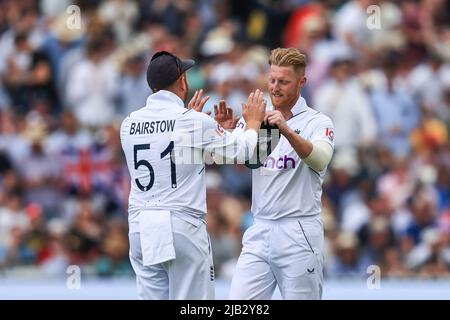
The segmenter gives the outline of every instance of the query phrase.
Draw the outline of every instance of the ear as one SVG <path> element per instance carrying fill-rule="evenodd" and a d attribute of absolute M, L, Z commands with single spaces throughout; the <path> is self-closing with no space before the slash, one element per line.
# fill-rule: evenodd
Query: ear
<path fill-rule="evenodd" d="M 186 75 L 184 72 L 180 77 L 179 79 L 180 83 L 180 87 L 181 87 L 183 91 L 187 91 L 188 90 L 187 86 L 187 82 Z"/>
<path fill-rule="evenodd" d="M 300 86 L 303 87 L 306 83 L 307 79 L 306 76 L 302 76 L 301 80 L 300 81 Z"/>

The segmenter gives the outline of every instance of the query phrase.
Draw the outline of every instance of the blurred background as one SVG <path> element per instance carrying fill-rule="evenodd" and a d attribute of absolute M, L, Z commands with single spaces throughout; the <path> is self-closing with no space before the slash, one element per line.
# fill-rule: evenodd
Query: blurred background
<path fill-rule="evenodd" d="M 176 0 L 94 0 L 0 0 L 0 299 L 31 298 L 135 298 L 134 274 L 128 259 L 127 204 L 130 181 L 120 145 L 118 130 L 122 119 L 132 111 L 143 106 L 150 92 L 145 77 L 147 64 L 154 51 L 169 50 L 184 58 L 195 58 L 198 65 L 188 73 L 191 93 L 202 87 L 211 97 L 204 110 L 209 112 L 220 99 L 225 99 L 240 116 L 240 106 L 252 89 L 266 89 L 269 50 L 281 46 L 298 48 L 308 56 L 307 83 L 302 93 L 310 106 L 330 116 L 334 122 L 336 150 L 323 187 L 323 217 L 326 238 L 324 298 L 450 298 L 450 146 L 448 134 L 450 127 L 450 3 L 444 0 L 349 0 L 310 1 L 306 0 Z M 218 286 L 218 298 L 226 298 L 227 290 L 241 246 L 242 234 L 251 223 L 251 171 L 241 165 L 207 167 L 208 230 L 211 235 Z M 71 296 L 66 285 L 68 265 L 80 266 L 83 279 L 94 285 L 83 295 Z M 371 274 L 367 268 L 373 264 L 380 269 L 382 295 L 374 296 L 366 284 Z"/>

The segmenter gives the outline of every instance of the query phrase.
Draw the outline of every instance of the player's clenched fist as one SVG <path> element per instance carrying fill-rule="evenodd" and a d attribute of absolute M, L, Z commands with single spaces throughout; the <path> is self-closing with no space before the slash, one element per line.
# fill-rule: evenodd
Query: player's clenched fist
<path fill-rule="evenodd" d="M 280 111 L 276 110 L 272 111 L 268 111 L 265 115 L 264 122 L 269 124 L 270 125 L 278 127 L 281 133 L 283 133 L 287 128 L 288 130 L 288 126 L 284 117 Z"/>
<path fill-rule="evenodd" d="M 254 92 L 251 92 L 248 98 L 247 103 L 242 105 L 242 112 L 244 119 L 247 124 L 247 127 L 251 127 L 256 129 L 260 129 L 259 128 L 264 119 L 265 115 L 266 106 L 266 102 L 263 98 L 263 92 L 258 89 Z"/>

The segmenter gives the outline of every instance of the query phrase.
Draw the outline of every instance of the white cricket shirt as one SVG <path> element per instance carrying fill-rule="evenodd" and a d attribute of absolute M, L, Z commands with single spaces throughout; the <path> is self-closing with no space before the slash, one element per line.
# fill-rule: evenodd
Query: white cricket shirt
<path fill-rule="evenodd" d="M 138 215 L 144 209 L 157 209 L 168 210 L 197 225 L 206 213 L 205 161 L 211 154 L 220 155 L 226 154 L 227 158 L 240 159 L 248 158 L 252 153 L 256 145 L 257 133 L 253 130 L 248 130 L 245 134 L 238 132 L 228 133 L 206 114 L 190 109 L 185 109 L 183 101 L 176 95 L 164 89 L 148 97 L 146 106 L 130 114 L 122 123 L 120 131 L 121 142 L 131 178 L 131 190 L 129 198 L 129 233 L 138 232 Z M 253 139 L 246 139 L 250 132 L 254 135 Z"/>
<path fill-rule="evenodd" d="M 312 169 L 306 164 L 301 159 L 285 137 L 281 135 L 278 144 L 265 160 L 260 168 L 252 170 L 252 206 L 251 211 L 256 218 L 273 220 L 286 217 L 297 217 L 315 215 L 321 213 L 321 200 L 323 179 L 327 168 L 319 172 Z M 303 138 L 312 142 L 317 141 L 324 141 L 328 143 L 334 148 L 334 131 L 333 124 L 330 118 L 320 112 L 308 107 L 305 100 L 301 96 L 291 110 L 293 115 L 287 122 L 288 126 Z M 239 130 L 245 129 L 245 123 L 242 118 L 235 127 Z"/>

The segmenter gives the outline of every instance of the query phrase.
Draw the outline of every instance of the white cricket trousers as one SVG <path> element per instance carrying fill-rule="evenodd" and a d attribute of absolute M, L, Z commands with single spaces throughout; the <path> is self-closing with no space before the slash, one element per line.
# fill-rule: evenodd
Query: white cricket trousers
<path fill-rule="evenodd" d="M 143 266 L 140 238 L 140 233 L 129 233 L 130 250 L 129 254 L 131 263 L 136 275 L 136 279 L 138 294 L 138 298 L 142 300 L 183 300 L 188 299 L 195 300 L 206 299 L 210 300 L 214 299 L 214 268 L 213 264 L 210 240 L 207 232 L 205 223 L 201 223 L 197 226 L 184 220 L 172 215 L 172 227 L 176 259 L 149 266 Z"/>
<path fill-rule="evenodd" d="M 229 298 L 235 300 L 267 300 L 272 298 L 275 289 L 278 284 L 282 298 L 292 300 L 321 299 L 323 279 L 323 245 L 324 241 L 323 226 L 320 215 L 296 218 L 287 218 L 276 220 L 255 219 L 254 223 L 245 233 L 243 239 L 243 248 L 237 263 L 230 290 Z"/>

